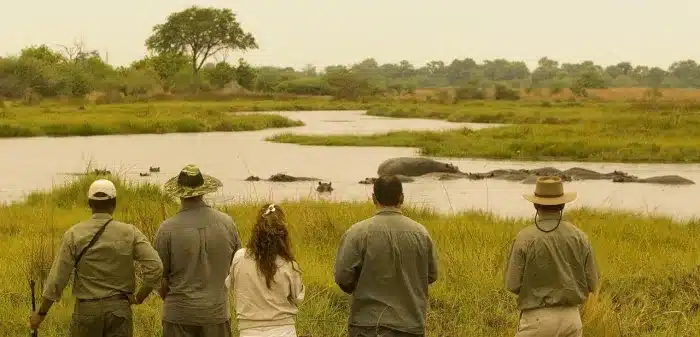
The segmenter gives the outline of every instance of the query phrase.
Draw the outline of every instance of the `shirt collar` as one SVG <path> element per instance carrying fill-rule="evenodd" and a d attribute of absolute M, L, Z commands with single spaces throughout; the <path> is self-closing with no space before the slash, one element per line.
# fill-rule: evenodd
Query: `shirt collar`
<path fill-rule="evenodd" d="M 188 200 L 186 199 L 181 201 L 181 211 L 189 210 L 195 208 L 203 207 L 208 206 L 204 201 L 203 199 Z"/>
<path fill-rule="evenodd" d="M 537 217 L 536 222 L 537 220 L 537 227 L 545 231 L 552 231 L 560 225 L 560 218 L 563 214 L 556 212 L 540 212 Z"/>
<path fill-rule="evenodd" d="M 382 206 L 374 213 L 378 215 L 381 214 L 402 214 L 400 208 L 391 206 L 385 206 L 387 207 Z"/>
<path fill-rule="evenodd" d="M 112 219 L 112 215 L 108 213 L 93 213 L 91 218 L 94 219 Z"/>
<path fill-rule="evenodd" d="M 559 212 L 539 212 L 538 216 L 538 220 L 559 220 L 559 219 L 561 215 Z"/>

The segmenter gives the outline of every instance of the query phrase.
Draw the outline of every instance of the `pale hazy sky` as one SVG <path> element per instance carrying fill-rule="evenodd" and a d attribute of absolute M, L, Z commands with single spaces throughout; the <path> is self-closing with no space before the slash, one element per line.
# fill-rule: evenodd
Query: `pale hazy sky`
<path fill-rule="evenodd" d="M 114 1 L 62 0 L 0 0 L 0 55 L 14 54 L 29 44 L 68 44 L 76 37 L 82 37 L 89 48 L 109 53 L 109 62 L 118 65 L 127 64 L 145 55 L 144 40 L 150 35 L 152 26 L 163 22 L 168 14 L 192 5 L 228 7 L 236 13 L 244 29 L 253 33 L 260 46 L 260 50 L 244 53 L 232 53 L 227 60 L 234 62 L 241 56 L 254 65 L 286 65 L 299 68 L 310 63 L 321 67 L 332 64 L 350 64 L 372 56 L 380 63 L 405 60 L 421 65 L 431 60 L 450 61 L 455 58 L 470 57 L 481 63 L 484 59 L 503 58 L 526 61 L 531 68 L 542 55 L 566 62 L 576 62 L 589 59 L 605 65 L 625 60 L 638 64 L 666 67 L 678 59 L 700 59 L 700 0 L 599 0 L 575 1 L 536 0 L 532 1 L 512 0 L 489 1 L 441 0 L 420 1 L 416 0 L 259 0 L 237 1 L 211 0 L 188 1 L 180 0 L 126 0 Z"/>

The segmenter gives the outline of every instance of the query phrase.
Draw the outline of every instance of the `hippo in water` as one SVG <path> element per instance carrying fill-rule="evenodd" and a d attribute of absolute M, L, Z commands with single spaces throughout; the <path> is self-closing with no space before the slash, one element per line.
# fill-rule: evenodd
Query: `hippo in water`
<path fill-rule="evenodd" d="M 397 178 L 403 183 L 408 183 L 416 181 L 414 180 L 416 179 L 406 176 L 400 175 L 396 175 Z M 365 184 L 372 185 L 378 179 L 375 177 L 368 177 L 358 183 L 360 184 Z"/>
<path fill-rule="evenodd" d="M 639 178 L 630 176 L 624 177 L 620 176 L 613 179 L 613 182 L 618 183 L 632 182 L 639 183 L 664 184 L 662 185 L 690 185 L 695 184 L 693 181 L 677 175 L 666 175 L 662 176 L 657 176 L 646 178 Z"/>
<path fill-rule="evenodd" d="M 601 173 L 591 170 L 583 168 L 578 167 L 574 167 L 563 171 L 563 173 L 569 175 L 573 178 L 579 180 L 591 180 L 614 179 L 620 177 L 628 177 L 637 178 L 632 176 L 625 172 L 615 170 L 615 171 L 608 173 Z"/>
<path fill-rule="evenodd" d="M 426 175 L 424 174 L 441 172 L 446 173 L 461 173 L 457 167 L 449 163 L 444 163 L 427 158 L 413 157 L 398 157 L 386 160 L 379 165 L 377 171 L 378 176 L 387 175 L 400 175 L 412 177 Z"/>
<path fill-rule="evenodd" d="M 320 193 L 329 193 L 333 191 L 332 182 L 324 183 L 320 181 L 319 181 L 317 186 L 316 191 Z"/>
<path fill-rule="evenodd" d="M 285 174 L 279 173 L 271 176 L 267 181 L 274 182 L 286 182 L 309 181 L 320 181 L 321 179 L 309 177 L 300 177 L 292 176 Z M 250 176 L 245 179 L 245 181 L 258 181 L 263 180 L 257 176 Z"/>

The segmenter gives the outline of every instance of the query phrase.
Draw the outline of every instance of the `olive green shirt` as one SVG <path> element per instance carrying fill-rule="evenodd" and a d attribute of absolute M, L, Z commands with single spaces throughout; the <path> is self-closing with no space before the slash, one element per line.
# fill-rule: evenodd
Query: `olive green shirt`
<path fill-rule="evenodd" d="M 508 290 L 518 295 L 518 306 L 520 310 L 557 306 L 574 306 L 583 304 L 589 293 L 594 291 L 599 281 L 599 274 L 591 245 L 586 234 L 570 222 L 562 220 L 559 227 L 550 232 L 545 232 L 537 228 L 534 224 L 525 228 L 518 233 L 512 247 L 505 275 L 505 285 Z M 546 231 L 556 228 L 560 213 L 546 213 L 540 215 L 538 221 L 539 227 Z"/>
<path fill-rule="evenodd" d="M 98 299 L 108 297 L 122 293 L 134 293 L 136 287 L 134 261 L 140 262 L 144 285 L 155 289 L 159 287 L 162 276 L 162 263 L 157 253 L 143 233 L 133 225 L 113 220 L 106 227 L 100 238 L 83 255 L 77 267 L 77 276 L 74 280 L 72 290 L 73 296 L 79 299 Z M 102 213 L 95 213 L 90 219 L 79 223 L 68 229 L 63 236 L 59 251 L 55 258 L 42 296 L 54 302 L 60 300 L 62 293 L 74 271 L 75 260 L 80 253 L 106 221 L 112 218 L 110 214 Z"/>
<path fill-rule="evenodd" d="M 203 326 L 220 324 L 230 320 L 229 293 L 225 283 L 234 254 L 241 246 L 240 240 L 234 221 L 229 215 L 209 206 L 201 200 L 195 201 L 186 200 L 177 214 L 162 223 L 156 235 L 155 246 L 163 262 L 164 268 L 164 277 L 170 283 L 164 301 L 163 320 L 172 324 Z"/>
<path fill-rule="evenodd" d="M 416 334 L 423 334 L 425 330 L 425 322 L 428 305 L 428 285 L 436 281 L 438 273 L 437 253 L 430 235 L 424 226 L 401 214 L 398 208 L 387 207 L 379 210 L 374 216 L 351 226 L 342 236 L 335 263 L 335 281 L 344 292 L 351 294 L 351 308 L 349 324 L 355 326 L 381 326 L 395 330 Z"/>

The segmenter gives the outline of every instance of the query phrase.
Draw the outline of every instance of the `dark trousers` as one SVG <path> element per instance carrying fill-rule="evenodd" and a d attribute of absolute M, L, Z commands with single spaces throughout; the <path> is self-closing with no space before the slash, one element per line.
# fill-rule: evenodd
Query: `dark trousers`
<path fill-rule="evenodd" d="M 413 334 L 405 332 L 399 331 L 384 327 L 379 326 L 375 327 L 363 327 L 350 325 L 348 328 L 348 337 L 423 337 L 425 334 Z"/>
<path fill-rule="evenodd" d="M 162 323 L 163 328 L 162 335 L 164 337 L 230 337 L 232 336 L 230 320 L 220 324 L 204 326 L 197 326 L 176 324 L 164 321 Z"/>

